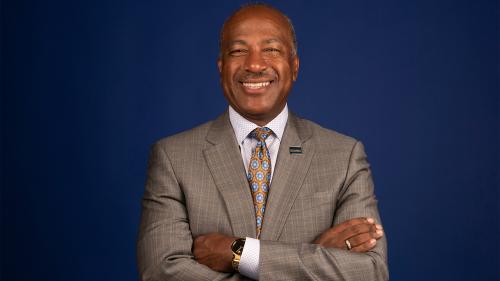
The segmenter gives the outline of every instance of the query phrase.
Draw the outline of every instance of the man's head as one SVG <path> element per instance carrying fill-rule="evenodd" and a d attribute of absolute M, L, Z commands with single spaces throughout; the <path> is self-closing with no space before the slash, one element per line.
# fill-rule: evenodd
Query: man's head
<path fill-rule="evenodd" d="M 261 126 L 266 124 L 279 114 L 285 105 L 293 83 L 297 78 L 299 63 L 294 30 L 289 19 L 277 9 L 264 4 L 255 4 L 242 7 L 227 19 L 221 31 L 220 46 L 220 56 L 218 60 L 218 67 L 220 72 L 223 91 L 230 105 L 240 114 L 251 121 Z"/>

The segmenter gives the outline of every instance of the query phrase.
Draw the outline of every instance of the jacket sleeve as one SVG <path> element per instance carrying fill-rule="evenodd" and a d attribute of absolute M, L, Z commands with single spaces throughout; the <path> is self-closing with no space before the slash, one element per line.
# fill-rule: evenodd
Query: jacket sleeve
<path fill-rule="evenodd" d="M 170 161 L 161 144 L 157 143 L 153 147 L 150 154 L 145 190 L 142 202 L 142 211 L 137 246 L 138 269 L 141 281 L 186 280 L 246 280 L 242 276 L 236 273 L 231 274 L 216 272 L 205 266 L 196 262 L 192 253 L 193 238 L 189 226 L 189 220 L 186 208 L 186 202 L 181 188 L 177 180 Z"/>
<path fill-rule="evenodd" d="M 277 241 L 261 241 L 260 259 L 259 263 L 260 271 L 259 276 L 261 280 L 302 280 L 377 281 L 388 280 L 387 255 L 387 244 L 385 236 L 377 241 L 376 247 L 367 253 L 357 253 L 339 249 L 322 247 L 315 244 L 305 243 L 285 243 Z M 360 142 L 356 142 L 352 149 L 344 183 L 340 191 L 332 225 L 338 224 L 349 219 L 359 217 L 371 217 L 381 224 L 377 206 L 371 174 L 363 146 Z"/>

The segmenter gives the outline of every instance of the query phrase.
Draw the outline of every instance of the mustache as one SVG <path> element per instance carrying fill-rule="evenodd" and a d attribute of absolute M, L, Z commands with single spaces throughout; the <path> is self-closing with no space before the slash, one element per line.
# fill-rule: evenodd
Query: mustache
<path fill-rule="evenodd" d="M 263 79 L 268 80 L 275 80 L 277 76 L 275 72 L 273 71 L 253 72 L 249 72 L 245 71 L 243 72 L 238 74 L 236 77 L 238 81 L 257 80 Z"/>

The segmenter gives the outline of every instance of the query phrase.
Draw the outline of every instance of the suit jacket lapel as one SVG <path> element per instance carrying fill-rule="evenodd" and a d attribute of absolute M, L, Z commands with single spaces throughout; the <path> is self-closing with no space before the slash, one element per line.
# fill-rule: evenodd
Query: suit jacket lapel
<path fill-rule="evenodd" d="M 275 167 L 266 208 L 262 230 L 261 239 L 266 240 L 278 240 L 281 232 L 308 171 L 310 164 L 314 154 L 314 147 L 311 141 L 307 142 L 311 135 L 311 131 L 307 124 L 302 121 L 292 114 L 290 114 L 288 120 L 281 142 Z M 289 150 L 291 146 L 297 146 L 302 147 L 302 153 L 291 154 Z"/>
<path fill-rule="evenodd" d="M 233 231 L 233 234 L 238 237 L 256 237 L 255 217 L 252 197 L 246 176 L 239 148 L 227 112 L 215 120 L 207 136 L 207 140 L 214 145 L 204 151 L 205 159 L 213 177 L 215 183 L 224 201 Z"/>

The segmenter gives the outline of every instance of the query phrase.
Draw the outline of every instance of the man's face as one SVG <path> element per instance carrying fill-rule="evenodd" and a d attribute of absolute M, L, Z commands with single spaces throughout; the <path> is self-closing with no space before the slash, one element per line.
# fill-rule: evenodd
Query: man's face
<path fill-rule="evenodd" d="M 221 47 L 221 54 L 218 63 L 224 94 L 231 106 L 239 113 L 246 118 L 261 126 L 266 124 L 279 114 L 286 104 L 288 94 L 297 76 L 299 64 L 298 58 L 293 52 L 293 41 L 289 25 L 284 17 L 277 12 L 265 7 L 250 7 L 239 12 L 227 22 L 223 32 Z"/>

